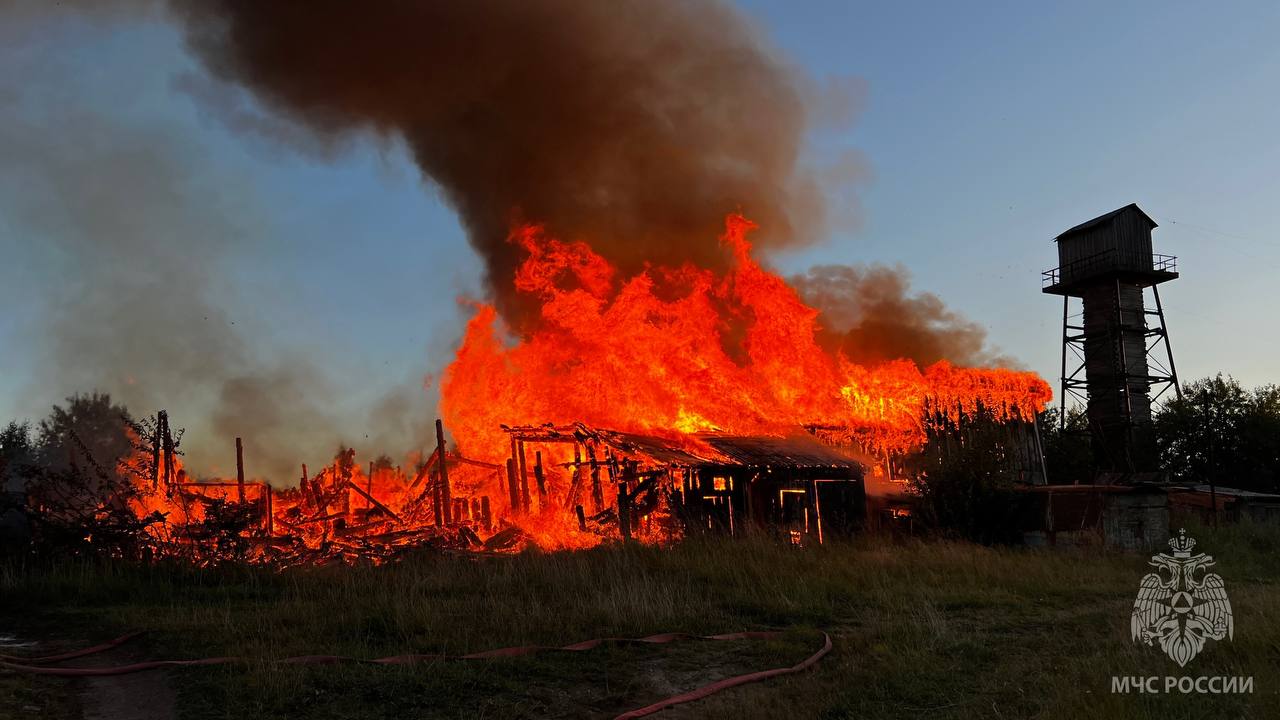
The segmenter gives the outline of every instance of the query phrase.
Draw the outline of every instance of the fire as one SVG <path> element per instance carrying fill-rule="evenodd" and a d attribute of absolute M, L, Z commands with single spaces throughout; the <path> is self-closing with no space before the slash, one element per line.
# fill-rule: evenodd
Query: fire
<path fill-rule="evenodd" d="M 865 367 L 820 347 L 817 337 L 817 310 L 805 305 L 784 279 L 762 267 L 752 256 L 748 233 L 757 226 L 737 214 L 727 218 L 721 243 L 732 264 L 724 274 L 692 266 L 651 268 L 626 278 L 585 243 L 556 240 L 534 224 L 515 229 L 510 240 L 528 253 L 515 278 L 516 288 L 541 306 L 537 329 L 513 342 L 500 325 L 495 307 L 478 304 L 456 357 L 444 375 L 442 413 L 462 452 L 497 463 L 505 459 L 507 443 L 501 424 L 580 423 L 624 431 L 668 435 L 714 430 L 740 434 L 782 434 L 801 426 L 839 427 L 868 451 L 902 451 L 922 441 L 925 406 L 944 412 L 972 411 L 979 403 L 1006 418 L 1030 418 L 1052 398 L 1048 384 L 1032 373 L 1000 369 L 963 369 L 943 361 L 922 370 L 906 359 Z"/>
<path fill-rule="evenodd" d="M 651 266 L 627 278 L 587 244 L 551 238 L 539 225 L 518 226 L 509 237 L 526 255 L 514 278 L 515 288 L 540 310 L 532 329 L 517 337 L 503 327 L 493 305 L 477 304 L 454 360 L 443 375 L 441 412 L 457 446 L 447 454 L 439 426 L 436 451 L 403 469 L 383 463 L 361 466 L 350 449 L 339 452 L 331 464 L 309 475 L 304 464 L 296 487 L 276 490 L 263 481 L 231 479 L 191 482 L 173 449 L 166 415 L 158 415 L 155 436 L 144 441 L 133 435 L 137 452 L 126 463 L 133 484 L 125 502 L 137 518 L 164 518 L 146 527 L 156 547 L 198 560 L 230 554 L 282 564 L 356 558 L 377 561 L 417 545 L 506 551 L 528 542 L 550 549 L 590 547 L 613 533 L 657 543 L 679 533 L 653 482 L 681 482 L 673 470 L 642 470 L 617 449 L 620 437 L 656 436 L 695 455 L 712 451 L 700 433 L 782 437 L 806 430 L 873 454 L 904 452 L 922 443 L 926 414 L 970 414 L 980 407 L 1002 419 L 1030 419 L 1052 398 L 1048 384 L 1031 372 L 961 368 L 944 361 L 922 369 L 907 359 L 862 366 L 818 343 L 818 311 L 806 305 L 788 283 L 753 259 L 748 234 L 756 225 L 732 214 L 720 239 L 729 269 Z"/>

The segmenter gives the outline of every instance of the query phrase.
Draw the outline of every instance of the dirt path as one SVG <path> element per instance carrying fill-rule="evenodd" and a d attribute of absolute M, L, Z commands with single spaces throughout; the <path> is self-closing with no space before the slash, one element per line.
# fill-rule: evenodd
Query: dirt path
<path fill-rule="evenodd" d="M 174 720 L 176 695 L 165 670 L 152 670 L 129 675 L 87 678 L 78 681 L 80 701 L 84 720 Z M 136 650 L 118 648 L 82 660 L 83 666 L 115 665 L 141 661 L 146 658 Z"/>
<path fill-rule="evenodd" d="M 79 691 L 84 720 L 173 720 L 176 694 L 167 680 L 165 672 L 157 670 L 122 676 L 85 679 Z"/>

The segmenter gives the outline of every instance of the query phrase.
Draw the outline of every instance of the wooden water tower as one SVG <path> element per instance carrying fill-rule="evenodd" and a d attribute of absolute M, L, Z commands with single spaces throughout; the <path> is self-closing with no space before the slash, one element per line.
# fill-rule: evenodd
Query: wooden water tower
<path fill-rule="evenodd" d="M 1157 285 L 1178 277 L 1175 257 L 1153 253 L 1152 230 L 1158 225 L 1134 203 L 1066 230 L 1056 238 L 1060 266 L 1043 274 L 1043 293 L 1063 296 L 1063 340 L 1061 406 L 1064 423 L 1069 401 L 1085 404 L 1094 455 L 1099 471 L 1125 473 L 1157 471 L 1150 405 L 1171 388 L 1181 397 Z M 1144 304 L 1145 289 L 1150 288 L 1156 307 L 1149 311 Z M 1072 298 L 1080 298 L 1083 311 L 1071 314 Z"/>

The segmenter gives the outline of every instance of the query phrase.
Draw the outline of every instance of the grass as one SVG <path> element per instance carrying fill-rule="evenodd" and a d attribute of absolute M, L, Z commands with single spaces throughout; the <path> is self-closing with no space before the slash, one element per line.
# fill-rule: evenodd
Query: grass
<path fill-rule="evenodd" d="M 1131 644 L 1127 622 L 1146 557 L 1101 550 L 995 549 L 960 543 L 867 541 L 796 550 L 764 540 L 695 539 L 670 548 L 607 547 L 585 552 L 479 559 L 423 555 L 383 567 L 306 569 L 277 573 L 248 568 L 205 570 L 82 561 L 47 563 L 10 561 L 0 567 L 0 627 L 76 645 L 142 627 L 152 630 L 138 650 L 147 657 L 247 656 L 251 664 L 171 671 L 180 718 L 603 718 L 730 675 L 793 664 L 820 647 L 822 630 L 831 634 L 836 649 L 811 672 L 736 689 L 666 713 L 662 717 L 832 718 L 977 717 L 1091 718 L 1280 717 L 1280 530 L 1259 528 L 1193 529 L 1202 549 L 1216 557 L 1235 610 L 1236 640 L 1212 644 L 1183 671 L 1156 650 Z M 329 653 L 369 657 L 416 652 L 464 653 L 510 645 L 561 644 L 601 636 L 634 637 L 659 632 L 719 633 L 745 629 L 783 629 L 784 637 L 774 641 L 688 642 L 662 646 L 615 645 L 583 653 L 547 653 L 509 660 L 440 662 L 411 666 L 279 666 L 271 660 L 293 655 Z M 1112 695 L 1111 676 L 1253 675 L 1253 695 Z M 48 695 L 51 681 L 0 675 L 0 717 L 22 717 L 23 698 Z M 72 714 L 71 702 L 50 710 Z"/>

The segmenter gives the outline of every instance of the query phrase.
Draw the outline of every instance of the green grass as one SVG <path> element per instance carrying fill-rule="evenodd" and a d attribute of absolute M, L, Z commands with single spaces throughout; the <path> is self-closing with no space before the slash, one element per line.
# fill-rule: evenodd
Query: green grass
<path fill-rule="evenodd" d="M 152 631 L 138 648 L 146 657 L 248 656 L 253 663 L 170 672 L 181 718 L 603 718 L 735 673 L 793 664 L 818 648 L 824 630 L 835 640 L 835 650 L 813 671 L 738 689 L 665 713 L 663 717 L 837 718 L 988 717 L 1092 718 L 1280 717 L 1280 532 L 1270 528 L 1194 529 L 1202 549 L 1217 558 L 1235 610 L 1236 641 L 1212 644 L 1183 672 L 1156 650 L 1131 644 L 1127 622 L 1146 557 L 1100 550 L 994 549 L 959 543 L 866 541 L 797 550 L 763 540 L 698 539 L 669 548 L 607 547 L 585 552 L 477 559 L 423 554 L 386 567 L 304 569 L 278 573 L 246 568 L 203 570 L 78 561 L 0 565 L 0 626 L 74 645 L 142 627 Z M 438 662 L 412 666 L 278 666 L 271 660 L 298 654 L 339 654 L 369 657 L 415 652 L 463 653 L 510 645 L 561 644 L 601 636 L 633 637 L 664 631 L 715 633 L 747 629 L 783 629 L 786 635 L 775 641 L 689 642 L 663 646 L 612 646 L 584 653 L 548 653 L 510 660 Z M 1111 675 L 1254 675 L 1256 692 L 1248 696 L 1112 695 Z M 48 691 L 47 682 L 0 675 L 0 716 L 23 717 L 9 694 Z"/>

